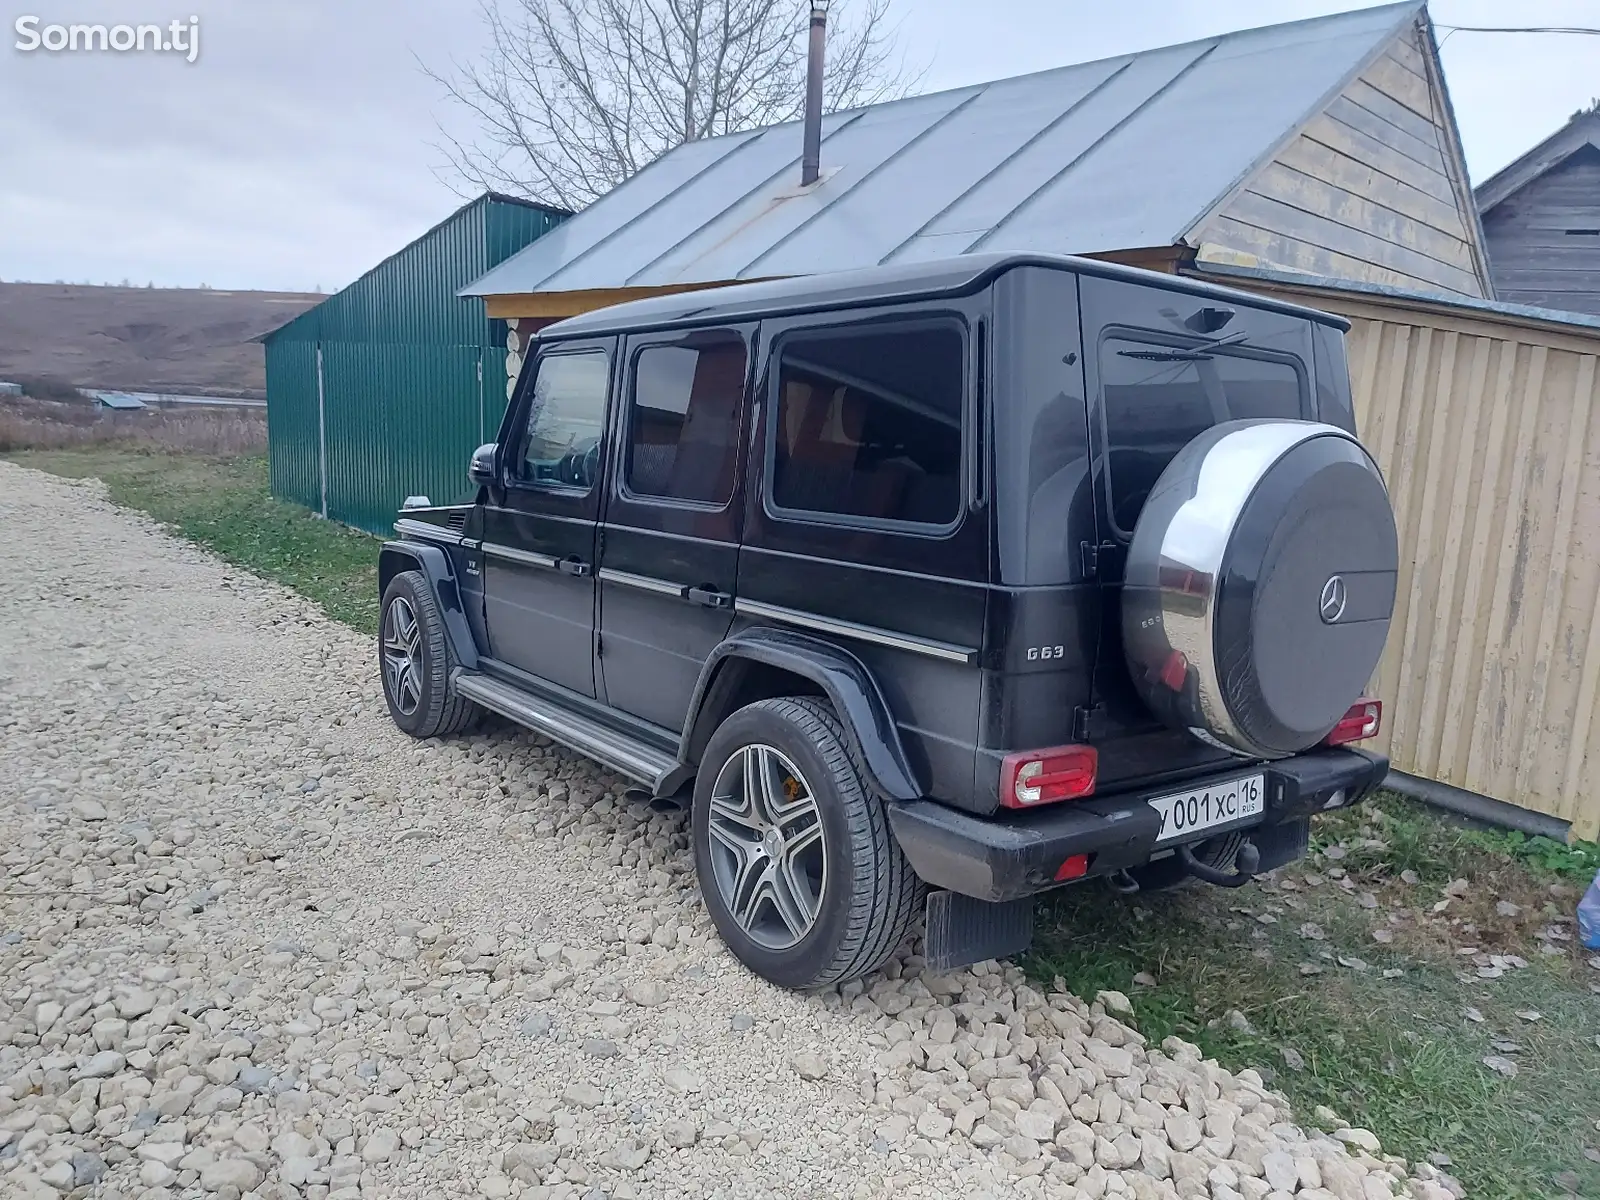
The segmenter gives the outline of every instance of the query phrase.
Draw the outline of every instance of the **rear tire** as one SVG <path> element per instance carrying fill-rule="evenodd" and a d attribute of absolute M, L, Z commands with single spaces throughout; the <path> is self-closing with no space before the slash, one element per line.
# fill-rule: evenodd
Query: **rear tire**
<path fill-rule="evenodd" d="M 920 912 L 926 890 L 890 833 L 881 802 L 865 788 L 836 715 L 826 703 L 807 696 L 761 700 L 730 715 L 710 738 L 696 779 L 691 825 L 696 864 L 706 905 L 724 942 L 741 962 L 768 981 L 790 989 L 818 989 L 869 973 L 881 965 L 908 936 Z"/>
<path fill-rule="evenodd" d="M 447 635 L 442 614 L 432 588 L 422 572 L 413 570 L 399 573 L 391 581 L 383 594 L 378 641 L 380 669 L 385 697 L 392 720 L 404 732 L 419 739 L 462 732 L 480 715 L 477 705 L 455 694 L 449 679 L 458 664 Z"/>

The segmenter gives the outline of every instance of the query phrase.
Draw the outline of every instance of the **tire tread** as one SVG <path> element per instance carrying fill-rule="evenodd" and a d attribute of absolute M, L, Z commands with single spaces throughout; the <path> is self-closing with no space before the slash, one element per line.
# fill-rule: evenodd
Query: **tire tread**
<path fill-rule="evenodd" d="M 829 781 L 840 799 L 852 846 L 857 849 L 853 859 L 853 904 L 833 959 L 819 970 L 809 986 L 824 987 L 864 975 L 882 965 L 910 933 L 918 917 L 925 889 L 892 836 L 881 801 L 863 785 L 861 769 L 849 751 L 849 744 L 837 716 L 825 701 L 809 697 L 783 697 L 759 701 L 749 707 L 764 709 L 792 724 L 811 741 L 832 777 Z"/>
<path fill-rule="evenodd" d="M 396 574 L 386 591 L 380 614 L 380 656 L 381 652 L 381 624 L 389 596 L 397 586 L 403 587 L 412 605 L 423 634 L 426 694 L 414 729 L 401 728 L 413 737 L 429 738 L 460 733 L 476 720 L 481 710 L 475 703 L 457 694 L 451 683 L 451 676 L 458 663 L 444 627 L 444 620 L 432 587 L 421 571 L 411 570 Z"/>

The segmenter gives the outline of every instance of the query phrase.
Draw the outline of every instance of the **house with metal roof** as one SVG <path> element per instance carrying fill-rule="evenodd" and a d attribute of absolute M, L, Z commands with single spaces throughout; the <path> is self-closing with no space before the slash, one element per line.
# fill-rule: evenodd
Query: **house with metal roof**
<path fill-rule="evenodd" d="M 1408 2 L 1248 31 L 830 114 L 822 120 L 820 176 L 801 186 L 802 126 L 795 122 L 689 143 L 665 155 L 551 233 L 462 289 L 462 296 L 484 297 L 491 317 L 547 320 L 654 293 L 865 266 L 903 264 L 970 253 L 1015 251 L 1087 254 L 1168 270 L 1192 260 L 1274 269 L 1465 297 L 1493 295 L 1478 219 L 1425 4 Z"/>
<path fill-rule="evenodd" d="M 1487 244 L 1491 274 L 1499 298 L 1539 307 L 1600 315 L 1600 109 L 1579 112 L 1563 127 L 1479 186 L 1475 194 Z"/>
<path fill-rule="evenodd" d="M 120 411 L 130 411 L 146 409 L 147 405 L 141 398 L 129 393 L 114 391 L 96 390 L 88 393 L 96 408 Z"/>

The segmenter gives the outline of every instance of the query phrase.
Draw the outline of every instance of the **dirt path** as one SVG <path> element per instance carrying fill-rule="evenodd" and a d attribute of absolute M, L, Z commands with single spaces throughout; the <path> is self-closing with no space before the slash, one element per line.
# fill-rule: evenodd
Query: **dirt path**
<path fill-rule="evenodd" d="M 933 979 L 909 956 L 876 979 L 814 997 L 781 993 L 743 972 L 715 939 L 695 891 L 682 820 L 624 803 L 619 779 L 518 732 L 420 745 L 394 731 L 383 708 L 367 640 L 329 622 L 299 598 L 232 569 L 104 500 L 100 489 L 0 464 L 0 1025 L 0 1193 L 10 1196 L 504 1197 L 1181 1196 L 1371 1200 L 1397 1193 L 1442 1200 L 1448 1193 L 1379 1158 L 1371 1134 L 1306 1135 L 1251 1071 L 1233 1077 L 1174 1039 L 1157 1051 L 1099 1006 L 1025 987 L 1020 971 L 992 966 Z"/>

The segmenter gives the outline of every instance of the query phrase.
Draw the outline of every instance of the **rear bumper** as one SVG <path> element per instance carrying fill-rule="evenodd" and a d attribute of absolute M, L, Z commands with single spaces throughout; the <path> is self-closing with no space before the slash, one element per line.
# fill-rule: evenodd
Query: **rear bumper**
<path fill-rule="evenodd" d="M 914 869 L 930 885 L 991 902 L 1009 901 L 1058 886 L 1054 876 L 1065 858 L 1079 854 L 1089 855 L 1088 878 L 1146 864 L 1155 851 L 1161 818 L 1146 800 L 1175 791 L 1171 787 L 1065 803 L 1031 813 L 982 818 L 927 800 L 889 805 L 890 828 Z M 1275 827 L 1327 809 L 1347 807 L 1366 799 L 1389 771 L 1386 757 L 1349 748 L 1314 751 L 1264 765 L 1266 792 L 1263 814 L 1246 828 Z M 1243 773 L 1243 767 L 1213 776 L 1219 781 Z M 1181 837 L 1161 844 L 1164 851 L 1187 841 Z M 1195 841 L 1215 835 L 1217 830 L 1202 831 Z M 1204 777 L 1189 786 L 1205 786 Z"/>

